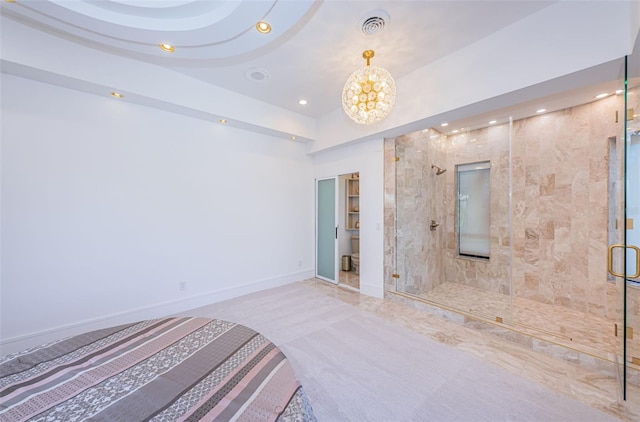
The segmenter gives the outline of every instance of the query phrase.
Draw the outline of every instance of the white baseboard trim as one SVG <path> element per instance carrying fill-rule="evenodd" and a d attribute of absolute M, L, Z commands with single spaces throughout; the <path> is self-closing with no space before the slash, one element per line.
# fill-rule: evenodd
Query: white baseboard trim
<path fill-rule="evenodd" d="M 378 285 L 366 284 L 361 281 L 360 284 L 360 292 L 361 294 L 370 296 L 378 298 L 384 298 L 384 286 L 382 285 Z"/>
<path fill-rule="evenodd" d="M 242 285 L 225 288 L 193 296 L 165 302 L 104 316 L 50 328 L 40 331 L 25 334 L 6 339 L 0 339 L 0 356 L 6 355 L 63 338 L 89 331 L 146 319 L 158 318 L 179 313 L 195 308 L 260 291 L 281 286 L 314 277 L 315 270 L 311 269 L 285 275 L 252 282 Z"/>

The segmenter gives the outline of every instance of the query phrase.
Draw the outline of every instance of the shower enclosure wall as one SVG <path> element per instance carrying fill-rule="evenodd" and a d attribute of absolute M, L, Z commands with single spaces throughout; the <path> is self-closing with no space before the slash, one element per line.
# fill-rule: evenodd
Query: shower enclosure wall
<path fill-rule="evenodd" d="M 640 89 L 632 89 L 627 96 L 629 104 L 625 107 L 624 95 L 614 95 L 586 104 L 518 120 L 510 118 L 494 124 L 456 134 L 448 134 L 429 129 L 385 140 L 386 198 L 386 288 L 388 296 L 411 298 L 475 321 L 507 329 L 524 344 L 566 348 L 565 359 L 575 351 L 603 367 L 625 360 L 629 369 L 624 376 L 640 386 L 640 331 L 632 338 L 629 330 L 640 329 L 640 287 L 608 274 L 608 245 L 624 243 L 631 221 L 624 215 L 625 159 L 640 148 L 640 136 L 633 135 L 640 127 L 640 116 L 627 113 L 626 108 L 640 111 Z M 489 257 L 461 255 L 460 244 L 461 228 L 468 213 L 487 212 Z M 481 163 L 489 166 L 488 207 L 472 210 L 473 197 L 481 194 L 482 188 L 478 186 L 465 193 L 460 190 L 462 165 Z M 622 268 L 625 258 L 619 250 L 613 252 L 613 268 Z M 630 274 L 635 271 L 635 254 L 629 252 L 626 261 Z M 621 116 L 629 116 L 626 126 Z"/>

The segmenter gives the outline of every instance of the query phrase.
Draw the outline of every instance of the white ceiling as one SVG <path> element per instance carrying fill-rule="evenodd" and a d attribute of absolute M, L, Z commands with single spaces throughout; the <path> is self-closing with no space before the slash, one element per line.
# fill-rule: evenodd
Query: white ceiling
<path fill-rule="evenodd" d="M 483 51 L 487 57 L 477 57 L 482 40 L 526 22 L 528 18 L 565 2 L 571 4 L 560 11 L 570 13 L 586 9 L 575 2 L 532 0 L 408 0 L 384 1 L 350 0 L 5 0 L 0 3 L 2 16 L 31 29 L 31 34 L 44 33 L 96 51 L 142 62 L 209 85 L 222 88 L 256 100 L 309 118 L 342 123 L 333 116 L 339 109 L 343 83 L 356 68 L 363 65 L 362 52 L 368 48 L 376 51 L 373 64 L 386 68 L 395 78 L 412 77 L 458 52 L 469 52 L 478 62 L 504 53 L 495 45 Z M 551 110 L 590 101 L 597 92 L 614 90 L 621 80 L 620 75 L 612 76 L 620 66 L 619 61 L 612 66 L 589 69 L 579 74 L 568 74 L 545 85 L 545 79 L 525 89 L 505 93 L 482 103 L 451 110 L 446 116 L 433 114 L 429 122 L 415 120 L 416 125 L 434 124 L 437 117 L 453 123 L 448 128 L 480 126 L 490 119 L 501 119 L 506 116 L 525 117 L 546 97 L 545 107 Z M 91 92 L 101 88 L 98 76 L 94 78 L 95 89 L 76 75 L 63 82 L 64 73 L 51 76 L 50 72 L 8 61 L 3 57 L 3 71 Z M 565 20 L 530 29 L 527 23 L 518 33 L 535 46 L 536 38 L 548 28 L 562 35 Z M 395 129 L 379 132 L 375 128 L 363 135 L 347 126 L 344 136 L 354 138 L 416 129 L 396 117 Z M 366 35 L 362 30 L 363 21 L 373 16 L 384 17 L 386 24 L 382 32 Z M 270 34 L 258 34 L 254 25 L 261 20 L 269 22 L 273 28 Z M 513 51 L 513 61 L 526 59 L 528 51 L 523 44 L 522 51 Z M 162 42 L 176 45 L 175 53 L 167 53 L 158 47 Z M 640 59 L 632 67 L 636 76 L 640 75 Z M 11 54 L 17 57 L 21 46 L 17 43 Z M 251 79 L 250 74 L 264 75 L 264 80 Z M 275 132 L 293 133 L 288 126 Z M 574 52 L 562 52 L 564 62 Z M 305 107 L 297 103 L 301 98 L 309 101 Z M 257 122 L 271 134 L 270 125 Z M 139 104 L 152 103 L 141 97 Z M 463 69 L 472 76 L 475 69 Z M 166 102 L 160 108 L 170 109 Z M 581 45 L 577 38 L 572 45 Z M 541 69 L 549 66 L 540 62 Z M 247 126 L 256 127 L 256 121 Z"/>
<path fill-rule="evenodd" d="M 104 51 L 160 65 L 209 83 L 312 117 L 319 117 L 339 108 L 342 88 L 350 73 L 365 63 L 360 54 L 367 49 L 374 49 L 377 53 L 372 63 L 385 68 L 398 78 L 439 59 L 554 3 L 550 1 L 350 1 L 268 0 L 251 1 L 171 0 L 72 0 L 20 0 L 11 4 L 4 4 L 4 13 L 38 28 Z M 362 32 L 362 21 L 371 16 L 384 16 L 387 24 L 382 31 L 368 36 Z M 254 28 L 259 19 L 267 21 L 274 27 L 270 34 L 261 35 Z M 168 54 L 157 47 L 162 43 L 175 44 L 176 51 Z M 257 70 L 268 76 L 261 82 L 246 76 Z M 304 98 L 309 103 L 301 107 L 297 101 Z"/>

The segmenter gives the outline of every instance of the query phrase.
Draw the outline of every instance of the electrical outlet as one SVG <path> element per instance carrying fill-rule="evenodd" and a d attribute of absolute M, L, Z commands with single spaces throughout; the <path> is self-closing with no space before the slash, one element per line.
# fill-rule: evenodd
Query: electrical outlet
<path fill-rule="evenodd" d="M 180 282 L 179 285 L 179 290 L 184 291 L 188 290 L 187 289 L 187 283 L 185 282 Z"/>

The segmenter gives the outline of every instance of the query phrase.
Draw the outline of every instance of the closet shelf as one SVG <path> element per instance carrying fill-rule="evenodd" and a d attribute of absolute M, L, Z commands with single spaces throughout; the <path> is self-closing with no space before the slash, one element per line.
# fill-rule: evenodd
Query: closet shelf
<path fill-rule="evenodd" d="M 359 216 L 360 212 L 359 195 L 359 178 L 346 179 L 346 230 L 359 230 Z M 358 211 L 350 211 L 350 210 L 358 209 Z"/>

